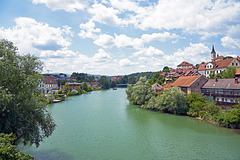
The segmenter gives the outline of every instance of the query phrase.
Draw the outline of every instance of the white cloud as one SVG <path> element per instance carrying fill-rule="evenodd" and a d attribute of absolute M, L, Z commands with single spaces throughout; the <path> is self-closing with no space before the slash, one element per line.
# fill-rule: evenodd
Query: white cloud
<path fill-rule="evenodd" d="M 224 36 L 226 37 L 221 38 L 222 45 L 227 48 L 234 48 L 232 49 L 239 48 L 240 50 L 240 39 L 234 39 L 228 36 Z"/>
<path fill-rule="evenodd" d="M 35 19 L 25 17 L 15 18 L 16 25 L 14 27 L 10 28 L 3 28 L 3 26 L 0 30 L 0 39 L 7 39 L 11 41 L 18 47 L 19 51 L 21 54 L 26 53 L 30 53 L 34 54 L 39 55 L 41 51 L 50 50 L 54 51 L 63 49 L 71 45 L 71 43 L 69 39 L 63 37 L 64 34 L 71 34 L 71 30 L 68 26 L 64 26 L 63 28 L 64 29 L 51 27 L 46 23 L 37 22 Z"/>
<path fill-rule="evenodd" d="M 89 1 L 85 0 L 32 0 L 32 3 L 37 4 L 44 4 L 49 8 L 54 11 L 57 10 L 65 10 L 67 12 L 76 12 L 78 10 L 82 10 L 87 7 L 87 2 Z"/>
<path fill-rule="evenodd" d="M 97 22 L 108 25 L 115 26 L 122 25 L 126 24 L 126 21 L 118 17 L 118 14 L 120 14 L 120 11 L 111 7 L 106 7 L 105 5 L 98 3 L 95 2 L 88 10 L 89 13 L 93 15 L 92 16 L 91 20 Z"/>
<path fill-rule="evenodd" d="M 97 28 L 95 28 L 95 23 L 92 21 L 88 21 L 88 22 L 84 24 L 80 24 L 79 26 L 81 30 L 82 29 L 78 35 L 83 38 L 87 38 L 96 39 L 98 36 L 98 34 L 96 34 L 101 32 L 101 29 Z"/>
<path fill-rule="evenodd" d="M 137 62 L 132 62 L 128 59 L 126 58 L 124 59 L 120 59 L 118 63 L 120 64 L 118 65 L 122 67 L 125 66 L 130 66 L 138 64 Z"/>
<path fill-rule="evenodd" d="M 145 56 L 149 56 L 150 57 L 155 56 L 164 55 L 164 52 L 151 46 L 150 47 L 141 49 L 141 50 L 133 54 L 133 57 L 142 56 L 142 55 Z"/>
<path fill-rule="evenodd" d="M 110 48 L 114 46 L 114 38 L 111 36 L 106 34 L 102 34 L 97 38 L 99 39 L 96 39 L 93 43 L 104 48 Z"/>
<path fill-rule="evenodd" d="M 111 60 L 113 58 L 111 56 L 102 49 L 98 49 L 98 52 L 92 57 L 93 61 L 99 63 L 103 62 L 107 62 Z"/>
<path fill-rule="evenodd" d="M 157 41 L 165 42 L 166 41 L 171 39 L 176 41 L 181 37 L 175 34 L 172 34 L 168 32 L 166 32 L 162 33 L 144 34 L 140 37 L 142 38 L 132 38 L 124 34 L 119 34 L 121 35 L 114 34 L 114 37 L 111 36 L 106 34 L 101 34 L 93 43 L 104 48 L 111 48 L 115 46 L 115 47 L 120 48 L 133 48 L 137 50 L 140 50 L 144 48 L 144 44 L 149 43 L 156 40 Z"/>

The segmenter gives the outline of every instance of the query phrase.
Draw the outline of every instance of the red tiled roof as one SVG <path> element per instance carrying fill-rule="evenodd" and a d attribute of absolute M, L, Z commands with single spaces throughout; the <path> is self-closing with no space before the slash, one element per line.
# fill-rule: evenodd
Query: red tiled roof
<path fill-rule="evenodd" d="M 188 62 L 184 61 L 182 63 L 177 66 L 177 67 L 182 66 L 192 66 L 194 65 Z"/>
<path fill-rule="evenodd" d="M 95 81 L 97 82 L 91 82 L 91 85 L 99 85 L 99 82 Z"/>
<path fill-rule="evenodd" d="M 57 84 L 56 80 L 55 82 L 56 77 L 52 76 L 44 76 L 44 83 L 47 84 Z"/>
<path fill-rule="evenodd" d="M 214 59 L 215 60 L 220 59 L 224 59 L 224 56 L 219 56 Z"/>
<path fill-rule="evenodd" d="M 171 89 L 172 88 L 172 84 L 174 83 L 169 83 L 167 84 L 161 88 L 165 89 Z"/>
<path fill-rule="evenodd" d="M 236 71 L 235 75 L 240 75 L 240 68 Z"/>
<path fill-rule="evenodd" d="M 192 83 L 200 77 L 200 75 L 196 76 L 192 76 L 180 77 L 171 85 L 174 86 L 189 87 L 190 87 Z"/>
<path fill-rule="evenodd" d="M 213 68 L 206 68 L 206 65 L 209 63 L 201 64 L 198 69 L 199 71 L 202 70 L 208 70 L 220 68 L 225 68 L 235 59 L 231 58 L 229 59 L 227 59 L 218 61 L 208 62 L 211 63 L 214 65 Z"/>

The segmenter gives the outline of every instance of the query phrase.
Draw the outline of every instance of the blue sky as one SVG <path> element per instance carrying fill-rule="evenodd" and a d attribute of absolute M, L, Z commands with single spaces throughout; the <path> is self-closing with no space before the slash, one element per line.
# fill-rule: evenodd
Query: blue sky
<path fill-rule="evenodd" d="M 33 54 L 40 58 L 44 63 L 44 67 L 43 72 L 62 72 L 70 74 L 73 72 L 82 72 L 91 74 L 114 75 L 120 75 L 146 71 L 160 71 L 165 65 L 174 68 L 183 61 L 187 61 L 194 64 L 209 61 L 212 45 L 214 45 L 217 54 L 225 56 L 240 56 L 240 2 L 232 0 L 203 0 L 199 1 L 185 0 L 99 0 L 92 1 L 80 0 L 0 0 L 0 39 L 6 39 L 12 41 L 18 48 L 19 54 L 23 55 L 28 53 Z"/>

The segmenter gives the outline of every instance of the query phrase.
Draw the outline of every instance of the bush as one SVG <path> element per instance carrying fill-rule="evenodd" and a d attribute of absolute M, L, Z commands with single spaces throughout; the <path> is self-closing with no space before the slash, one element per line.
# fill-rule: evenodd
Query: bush
<path fill-rule="evenodd" d="M 77 95 L 78 93 L 79 92 L 75 89 L 74 89 L 71 91 L 72 95 Z"/>
<path fill-rule="evenodd" d="M 67 96 L 72 96 L 73 95 L 71 91 L 68 91 L 67 94 Z"/>
<path fill-rule="evenodd" d="M 63 94 L 63 91 L 62 90 L 58 90 L 57 94 Z"/>
<path fill-rule="evenodd" d="M 226 111 L 228 112 L 218 114 L 217 116 L 216 114 L 216 120 L 220 126 L 224 126 L 228 128 L 240 128 L 240 109 L 234 109 L 230 110 Z"/>
<path fill-rule="evenodd" d="M 26 160 L 32 160 L 35 158 L 18 150 L 18 148 L 14 145 L 13 144 L 15 137 L 15 135 L 11 134 L 13 133 L 9 134 L 0 133 L 0 159 L 3 160 L 13 160 L 17 159 Z"/>

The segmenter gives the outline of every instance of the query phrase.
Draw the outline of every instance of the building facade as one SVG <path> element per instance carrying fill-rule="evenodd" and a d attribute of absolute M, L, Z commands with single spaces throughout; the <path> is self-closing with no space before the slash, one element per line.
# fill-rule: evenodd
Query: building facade
<path fill-rule="evenodd" d="M 228 108 L 228 106 L 232 106 L 238 104 L 239 102 L 238 98 L 240 98 L 240 85 L 239 80 L 238 78 L 232 79 L 218 79 L 214 78 L 216 79 L 209 79 L 207 83 L 204 84 L 201 90 L 203 94 L 213 100 L 219 105 L 225 108 Z"/>

